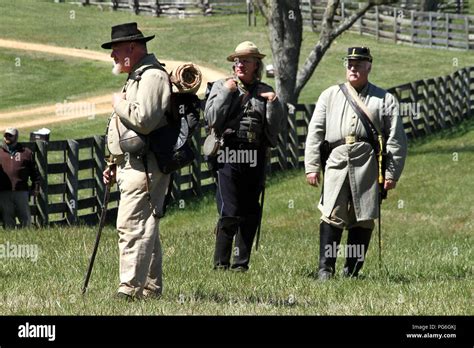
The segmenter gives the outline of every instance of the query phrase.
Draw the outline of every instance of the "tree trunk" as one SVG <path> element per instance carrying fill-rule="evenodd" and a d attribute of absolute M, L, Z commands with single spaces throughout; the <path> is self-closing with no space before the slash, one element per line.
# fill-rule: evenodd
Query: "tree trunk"
<path fill-rule="evenodd" d="M 303 23 L 300 7 L 300 1 L 292 0 L 257 0 L 257 5 L 267 22 L 269 33 L 275 71 L 276 91 L 282 103 L 295 105 L 302 90 L 311 77 L 322 58 L 334 40 L 341 34 L 350 27 L 371 8 L 376 5 L 391 4 L 398 0 L 370 0 L 366 2 L 361 2 L 359 9 L 353 12 L 350 16 L 344 17 L 342 21 L 335 26 L 333 24 L 336 12 L 341 0 L 328 0 L 321 26 L 320 38 L 306 59 L 301 69 L 298 68 L 302 38 Z"/>
<path fill-rule="evenodd" d="M 273 56 L 273 62 L 275 70 L 276 87 L 276 91 L 283 103 L 297 104 L 297 95 L 295 95 L 296 78 L 298 69 L 298 64 L 302 39 L 302 20 L 301 11 L 299 7 L 299 1 L 289 0 L 282 0 L 278 1 L 272 1 L 269 19 L 269 28 L 270 40 Z"/>

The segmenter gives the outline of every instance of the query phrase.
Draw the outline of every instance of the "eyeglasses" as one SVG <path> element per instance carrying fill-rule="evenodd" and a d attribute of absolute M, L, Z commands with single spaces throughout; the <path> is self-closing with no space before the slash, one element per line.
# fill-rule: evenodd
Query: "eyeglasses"
<path fill-rule="evenodd" d="M 238 65 L 239 63 L 245 65 L 247 65 L 256 62 L 256 59 L 254 58 L 234 58 L 234 65 Z"/>
<path fill-rule="evenodd" d="M 4 136 L 6 138 L 11 138 L 16 137 L 14 135 L 7 133 L 5 133 Z"/>

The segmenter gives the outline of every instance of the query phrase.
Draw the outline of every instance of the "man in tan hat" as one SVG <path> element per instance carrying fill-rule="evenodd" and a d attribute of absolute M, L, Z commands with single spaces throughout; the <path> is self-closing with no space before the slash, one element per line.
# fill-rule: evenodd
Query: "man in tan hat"
<path fill-rule="evenodd" d="M 307 182 L 313 186 L 318 186 L 321 181 L 320 171 L 324 172 L 324 182 L 319 207 L 322 213 L 320 224 L 320 252 L 318 278 L 322 280 L 330 279 L 335 273 L 336 257 L 341 247 L 339 245 L 344 227 L 348 229 L 347 244 L 343 250 L 346 257 L 343 275 L 356 278 L 364 262 L 374 225 L 374 219 L 379 217 L 379 201 L 381 189 L 378 184 L 379 176 L 385 190 L 392 190 L 401 176 L 407 151 L 407 142 L 396 99 L 386 91 L 370 83 L 368 77 L 372 67 L 372 57 L 367 47 L 350 47 L 346 59 L 346 73 L 347 83 L 330 87 L 321 93 L 309 126 L 305 149 L 305 167 Z M 388 154 L 385 172 L 379 171 L 377 156 L 380 150 L 379 135 Z"/>
<path fill-rule="evenodd" d="M 233 63 L 233 76 L 215 82 L 210 92 L 205 109 L 205 118 L 209 127 L 213 129 L 217 135 L 224 137 L 224 146 L 217 157 L 217 205 L 220 216 L 218 220 L 214 258 L 214 269 L 230 269 L 236 271 L 246 271 L 249 267 L 251 249 L 261 217 L 262 208 L 258 200 L 263 190 L 267 148 L 276 146 L 278 134 L 284 121 L 284 113 L 281 103 L 271 87 L 261 82 L 263 66 L 262 60 L 265 56 L 259 50 L 255 44 L 248 40 L 239 44 L 233 53 L 226 58 Z M 230 260 L 234 237 L 235 241 L 232 265 Z"/>
<path fill-rule="evenodd" d="M 111 57 L 115 60 L 114 73 L 128 73 L 128 78 L 121 92 L 113 96 L 114 112 L 109 120 L 107 135 L 107 145 L 112 158 L 104 174 L 104 184 L 112 184 L 116 179 L 119 186 L 121 197 L 118 210 L 117 227 L 119 238 L 120 262 L 120 283 L 118 291 L 119 296 L 128 299 L 160 296 L 162 292 L 162 253 L 159 232 L 159 220 L 170 175 L 165 175 L 159 170 L 156 159 L 152 152 L 133 147 L 136 143 L 126 146 L 120 143 L 130 131 L 145 135 L 167 124 L 165 113 L 169 109 L 170 89 L 168 76 L 154 55 L 148 53 L 146 43 L 155 36 L 145 37 L 138 29 L 136 23 L 127 23 L 112 27 L 112 41 L 102 44 L 103 48 L 112 49 Z"/>
<path fill-rule="evenodd" d="M 2 147 L 0 150 L 0 215 L 3 221 L 4 228 L 15 228 L 17 216 L 22 227 L 29 227 L 31 224 L 31 215 L 29 205 L 29 200 L 30 192 L 35 196 L 39 193 L 40 176 L 36 166 L 32 151 L 18 142 L 19 131 L 15 128 L 7 128 L 4 133 L 4 137 Z M 29 178 L 32 183 L 30 190 L 28 184 Z"/>

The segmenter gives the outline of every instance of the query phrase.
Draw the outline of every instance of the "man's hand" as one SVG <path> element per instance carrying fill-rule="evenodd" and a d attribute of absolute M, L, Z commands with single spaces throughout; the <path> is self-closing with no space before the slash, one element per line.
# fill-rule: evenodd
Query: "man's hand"
<path fill-rule="evenodd" d="M 116 179 L 116 165 L 111 165 L 106 168 L 103 173 L 103 181 L 105 185 L 111 185 L 115 183 Z"/>
<path fill-rule="evenodd" d="M 396 181 L 390 179 L 386 179 L 384 182 L 384 189 L 388 191 L 389 190 L 394 189 L 396 186 Z"/>
<path fill-rule="evenodd" d="M 224 86 L 228 88 L 231 92 L 234 92 L 238 89 L 236 81 L 232 78 L 229 78 L 224 82 Z"/>
<path fill-rule="evenodd" d="M 276 98 L 276 94 L 273 92 L 263 92 L 265 93 L 261 93 L 259 96 L 263 98 L 267 99 L 268 102 L 271 102 L 275 100 Z"/>
<path fill-rule="evenodd" d="M 114 93 L 113 96 L 113 105 L 114 109 L 118 103 L 120 103 L 121 100 L 125 100 L 126 98 L 126 93 Z"/>
<path fill-rule="evenodd" d="M 320 174 L 319 172 L 317 173 L 310 173 L 306 174 L 307 183 L 312 186 L 318 187 L 320 182 Z"/>

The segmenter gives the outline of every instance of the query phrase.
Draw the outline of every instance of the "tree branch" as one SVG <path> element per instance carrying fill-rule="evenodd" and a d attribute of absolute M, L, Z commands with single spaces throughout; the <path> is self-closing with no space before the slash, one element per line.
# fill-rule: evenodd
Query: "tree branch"
<path fill-rule="evenodd" d="M 322 28 L 321 33 L 322 37 L 323 35 L 331 33 L 333 29 L 333 23 L 336 10 L 339 5 L 339 0 L 329 0 L 326 7 L 323 17 L 322 22 Z"/>
<path fill-rule="evenodd" d="M 269 22 L 269 18 L 268 14 L 269 8 L 268 4 L 266 0 L 256 0 L 257 7 L 259 8 L 260 12 L 264 18 L 266 22 L 265 25 L 267 26 Z"/>
<path fill-rule="evenodd" d="M 295 89 L 295 94 L 298 97 L 304 87 L 309 80 L 325 53 L 329 48 L 332 42 L 340 35 L 349 28 L 371 8 L 376 5 L 392 4 L 398 1 L 396 0 L 371 0 L 361 8 L 341 23 L 334 30 L 333 23 L 336 10 L 339 4 L 339 0 L 329 0 L 325 11 L 322 23 L 321 35 L 319 40 L 316 45 L 310 53 L 302 67 L 298 72 Z"/>
<path fill-rule="evenodd" d="M 374 4 L 370 2 L 366 4 L 355 13 L 353 14 L 342 22 L 331 34 L 335 39 L 338 36 L 343 32 L 348 29 L 360 18 L 371 8 L 375 5 Z"/>

